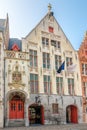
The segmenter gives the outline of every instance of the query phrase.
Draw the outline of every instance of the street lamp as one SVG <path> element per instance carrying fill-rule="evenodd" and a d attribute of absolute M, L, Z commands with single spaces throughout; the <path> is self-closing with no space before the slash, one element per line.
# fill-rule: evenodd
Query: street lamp
<path fill-rule="evenodd" d="M 35 103 L 39 105 L 41 105 L 41 101 L 40 96 L 35 96 Z"/>

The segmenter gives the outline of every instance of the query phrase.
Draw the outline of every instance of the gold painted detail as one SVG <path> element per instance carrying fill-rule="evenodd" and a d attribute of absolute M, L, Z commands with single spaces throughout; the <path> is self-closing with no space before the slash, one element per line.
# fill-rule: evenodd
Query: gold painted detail
<path fill-rule="evenodd" d="M 17 65 L 16 64 L 15 69 L 12 74 L 12 83 L 16 85 L 17 83 L 19 87 L 20 84 L 22 84 L 22 75 L 21 68 Z M 25 73 L 23 70 L 23 75 Z"/>
<path fill-rule="evenodd" d="M 25 88 L 25 84 L 12 83 L 8 83 L 8 87 L 9 85 L 10 89 L 15 88 L 17 89 L 20 88 L 24 89 Z"/>
<path fill-rule="evenodd" d="M 22 77 L 21 73 L 19 72 L 14 71 L 12 75 L 12 82 L 15 83 L 21 83 Z"/>

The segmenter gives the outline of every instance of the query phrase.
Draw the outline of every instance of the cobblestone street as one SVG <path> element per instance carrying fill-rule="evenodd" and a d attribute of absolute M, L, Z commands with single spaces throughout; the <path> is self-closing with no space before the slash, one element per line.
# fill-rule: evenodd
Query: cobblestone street
<path fill-rule="evenodd" d="M 69 125 L 45 125 L 37 126 L 23 127 L 12 127 L 2 128 L 4 129 L 0 128 L 0 130 L 87 130 L 87 124 L 71 124 Z"/>

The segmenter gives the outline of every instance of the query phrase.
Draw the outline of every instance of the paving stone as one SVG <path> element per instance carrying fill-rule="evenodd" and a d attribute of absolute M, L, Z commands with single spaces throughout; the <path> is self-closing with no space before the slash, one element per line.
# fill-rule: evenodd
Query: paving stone
<path fill-rule="evenodd" d="M 65 125 L 47 125 L 37 126 L 23 127 L 12 127 L 2 128 L 4 129 L 0 128 L 0 130 L 87 130 L 87 124 L 69 124 L 71 125 L 67 124 Z"/>

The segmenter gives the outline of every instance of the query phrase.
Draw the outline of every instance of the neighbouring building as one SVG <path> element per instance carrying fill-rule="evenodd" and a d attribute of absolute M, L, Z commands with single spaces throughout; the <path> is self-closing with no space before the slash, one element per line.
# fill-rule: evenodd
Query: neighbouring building
<path fill-rule="evenodd" d="M 78 53 L 73 47 L 61 28 L 59 24 L 56 20 L 52 11 L 51 13 L 51 5 L 49 4 L 48 8 L 48 12 L 45 16 L 29 34 L 25 37 L 20 40 L 16 38 L 9 38 L 9 23 L 8 14 L 6 19 L 0 19 L 0 74 L 1 72 L 0 81 L 0 127 L 7 126 L 16 125 L 23 125 L 28 126 L 32 124 L 45 124 L 52 123 L 55 119 L 61 119 L 61 123 L 83 123 L 82 114 L 82 94 L 81 79 L 79 62 Z M 64 61 L 64 69 L 59 73 L 56 72 L 60 66 Z"/>
<path fill-rule="evenodd" d="M 82 101 L 83 105 L 82 103 L 83 109 L 83 115 L 82 113 L 83 117 L 83 122 L 87 123 L 87 32 L 86 32 L 82 43 L 78 51 L 80 64 L 81 79 L 82 85 L 81 84 L 82 88 L 82 92 L 83 102 Z"/>

